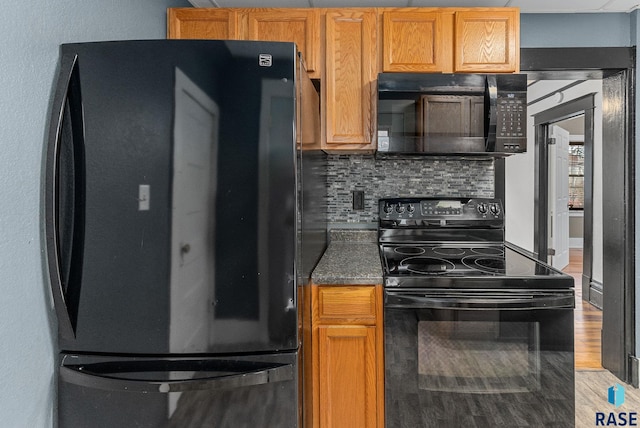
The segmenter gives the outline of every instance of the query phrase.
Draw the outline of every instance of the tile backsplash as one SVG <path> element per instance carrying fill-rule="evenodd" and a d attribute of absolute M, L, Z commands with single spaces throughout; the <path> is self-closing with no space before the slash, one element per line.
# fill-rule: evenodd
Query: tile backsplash
<path fill-rule="evenodd" d="M 448 196 L 471 197 L 494 197 L 494 163 L 493 159 L 479 158 L 423 157 L 358 155 L 328 155 L 328 223 L 377 223 L 377 206 L 379 198 L 393 196 Z M 364 191 L 364 211 L 353 211 L 352 191 Z"/>

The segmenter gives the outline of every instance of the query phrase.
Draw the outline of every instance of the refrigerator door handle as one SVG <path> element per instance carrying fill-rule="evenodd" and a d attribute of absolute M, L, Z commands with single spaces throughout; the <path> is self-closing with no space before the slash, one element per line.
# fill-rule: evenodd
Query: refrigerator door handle
<path fill-rule="evenodd" d="M 87 370 L 87 366 L 82 365 L 60 366 L 60 376 L 63 381 L 88 388 L 116 391 L 126 391 L 144 393 L 163 393 L 205 390 L 231 389 L 295 380 L 295 367 L 291 364 L 275 364 L 263 365 L 253 370 L 239 372 L 231 374 L 225 373 L 214 376 L 198 378 L 187 378 L 161 381 L 141 379 L 135 376 L 136 372 L 111 374 L 107 373 L 98 373 Z M 172 373 L 180 373 L 184 371 L 180 370 Z"/>
<path fill-rule="evenodd" d="M 84 120 L 77 55 L 67 55 L 62 57 L 58 73 L 57 86 L 54 95 L 47 143 L 44 197 L 46 253 L 51 289 L 58 320 L 60 337 L 73 340 L 77 323 L 83 259 L 85 204 L 85 165 Z"/>

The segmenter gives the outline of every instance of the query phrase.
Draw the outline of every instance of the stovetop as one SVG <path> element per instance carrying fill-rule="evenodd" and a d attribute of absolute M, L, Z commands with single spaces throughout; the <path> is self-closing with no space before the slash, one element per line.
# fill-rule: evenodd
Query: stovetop
<path fill-rule="evenodd" d="M 386 286 L 407 287 L 440 287 L 444 286 L 455 287 L 483 287 L 490 283 L 499 288 L 509 285 L 518 288 L 563 288 L 572 286 L 573 279 L 569 276 L 529 257 L 506 244 L 481 245 L 474 243 L 470 245 L 426 244 L 381 244 L 380 246 L 385 282 Z"/>
<path fill-rule="evenodd" d="M 520 249 L 505 242 L 502 204 L 499 200 L 479 198 L 472 199 L 452 198 L 437 199 L 433 198 L 388 198 L 380 201 L 379 242 L 385 285 L 390 287 L 492 288 L 573 288 L 573 278 L 527 255 Z"/>

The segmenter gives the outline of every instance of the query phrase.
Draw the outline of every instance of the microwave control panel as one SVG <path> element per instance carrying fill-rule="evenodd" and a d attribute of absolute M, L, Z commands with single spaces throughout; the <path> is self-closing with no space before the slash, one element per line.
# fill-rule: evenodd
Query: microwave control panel
<path fill-rule="evenodd" d="M 496 142 L 498 151 L 512 152 L 517 153 L 526 151 L 526 137 L 527 115 L 526 92 L 508 92 L 498 94 L 497 102 L 496 127 Z"/>

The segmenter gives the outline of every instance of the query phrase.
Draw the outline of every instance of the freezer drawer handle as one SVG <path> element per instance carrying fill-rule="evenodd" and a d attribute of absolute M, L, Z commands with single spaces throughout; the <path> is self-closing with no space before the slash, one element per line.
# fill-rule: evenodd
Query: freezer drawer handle
<path fill-rule="evenodd" d="M 88 388 L 116 391 L 125 391 L 143 393 L 163 393 L 206 390 L 234 389 L 239 388 L 293 380 L 295 377 L 293 364 L 262 364 L 254 370 L 238 372 L 234 374 L 225 373 L 220 375 L 195 379 L 191 378 L 164 381 L 144 380 L 129 376 L 125 373 L 97 373 L 90 370 L 90 365 L 68 365 L 60 367 L 60 376 L 63 381 Z M 168 372 L 178 373 L 184 370 L 173 370 L 167 369 Z M 132 375 L 139 372 L 130 372 Z"/>

